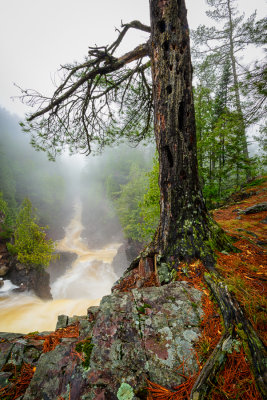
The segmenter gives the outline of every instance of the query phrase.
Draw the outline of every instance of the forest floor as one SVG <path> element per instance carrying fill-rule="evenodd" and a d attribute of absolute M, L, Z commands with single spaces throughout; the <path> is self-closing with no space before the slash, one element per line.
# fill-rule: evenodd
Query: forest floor
<path fill-rule="evenodd" d="M 240 252 L 230 254 L 217 252 L 217 262 L 216 267 L 230 290 L 235 296 L 255 330 L 265 345 L 267 344 L 266 294 L 267 284 L 267 211 L 258 212 L 247 214 L 242 213 L 249 207 L 267 202 L 267 177 L 253 181 L 240 191 L 231 196 L 226 205 L 213 211 L 213 217 L 234 240 L 234 245 Z M 213 388 L 206 399 L 212 400 L 258 400 L 263 399 L 256 387 L 250 367 L 250 357 L 247 347 L 242 339 L 242 333 L 237 331 L 235 343 L 230 350 L 223 368 L 216 381 L 212 383 Z M 189 265 L 184 264 L 177 274 L 176 280 L 186 280 L 194 287 L 204 292 L 203 301 L 204 315 L 201 322 L 202 334 L 200 339 L 195 348 L 196 361 L 199 365 L 200 372 L 218 343 L 224 331 L 221 315 L 218 308 L 212 297 L 204 280 L 205 267 L 198 261 Z M 190 399 L 190 393 L 199 373 L 192 376 L 184 376 L 185 381 L 173 392 L 150 381 L 150 399 L 175 400 Z M 183 375 L 184 364 L 182 365 L 178 375 Z"/>

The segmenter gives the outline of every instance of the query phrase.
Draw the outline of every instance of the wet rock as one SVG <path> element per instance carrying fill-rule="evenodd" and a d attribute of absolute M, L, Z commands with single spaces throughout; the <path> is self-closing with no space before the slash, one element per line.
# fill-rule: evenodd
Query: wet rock
<path fill-rule="evenodd" d="M 26 270 L 27 269 L 26 265 L 22 264 L 17 262 L 15 265 L 15 269 L 18 271 Z"/>
<path fill-rule="evenodd" d="M 68 321 L 69 317 L 66 315 L 59 315 L 58 318 L 56 328 L 56 330 L 60 328 L 64 328 L 68 325 Z"/>
<path fill-rule="evenodd" d="M 2 278 L 0 278 L 0 289 L 4 286 L 4 282 Z"/>
<path fill-rule="evenodd" d="M 265 211 L 267 211 L 267 202 L 262 203 L 256 204 L 243 210 L 238 213 L 240 214 L 251 214 L 260 212 Z"/>
<path fill-rule="evenodd" d="M 2 338 L 0 345 L 0 369 L 1 371 L 3 367 L 7 362 L 9 357 L 13 346 L 13 343 L 7 342 L 9 341 L 2 342 L 3 339 Z M 1 333 L 0 335 L 2 336 Z"/>
<path fill-rule="evenodd" d="M 2 277 L 6 275 L 9 270 L 9 268 L 5 265 L 0 265 L 0 277 Z"/>
<path fill-rule="evenodd" d="M 13 292 L 23 292 L 27 291 L 27 288 L 25 284 L 23 283 L 21 283 L 19 287 L 14 289 L 13 288 Z"/>
<path fill-rule="evenodd" d="M 10 262 L 9 266 L 9 270 L 5 277 L 5 278 L 10 280 L 12 283 L 20 288 L 19 291 L 23 291 L 28 290 L 28 291 L 33 290 L 37 296 L 38 296 L 42 299 L 47 300 L 52 299 L 50 288 L 50 278 L 48 273 L 41 267 L 29 267 L 23 264 L 17 262 L 16 258 L 13 258 Z"/>
<path fill-rule="evenodd" d="M 42 352 L 43 346 L 43 340 L 38 340 L 31 338 L 25 338 L 25 336 L 21 334 L 0 333 L 0 370 L 9 369 L 4 366 L 15 366 L 19 370 L 23 363 L 35 365 L 39 358 Z"/>
<path fill-rule="evenodd" d="M 146 385 L 145 378 L 172 388 L 182 382 L 177 374 L 176 369 L 184 359 L 187 359 L 186 373 L 195 371 L 197 367 L 192 351 L 193 345 L 199 335 L 199 323 L 201 308 L 196 310 L 192 305 L 193 301 L 199 304 L 201 297 L 200 292 L 188 287 L 187 283 L 174 283 L 161 287 L 146 288 L 141 290 L 136 289 L 130 293 L 118 293 L 103 298 L 99 308 L 99 312 L 93 329 L 92 338 L 93 347 L 90 364 L 89 382 L 92 386 L 105 385 L 114 393 L 118 391 L 123 381 L 134 388 L 135 392 L 143 389 Z"/>

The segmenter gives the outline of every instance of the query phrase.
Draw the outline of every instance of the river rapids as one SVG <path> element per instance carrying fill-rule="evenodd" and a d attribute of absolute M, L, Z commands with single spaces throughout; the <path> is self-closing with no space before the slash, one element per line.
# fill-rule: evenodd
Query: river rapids
<path fill-rule="evenodd" d="M 109 294 L 112 285 L 118 278 L 112 268 L 111 263 L 121 243 L 113 243 L 101 249 L 89 249 L 86 243 L 82 238 L 81 235 L 84 228 L 81 221 L 82 211 L 81 203 L 79 201 L 75 203 L 74 212 L 74 216 L 65 230 L 65 238 L 58 243 L 57 247 L 59 251 L 77 253 L 77 258 L 66 272 L 51 284 L 51 292 L 54 300 L 49 301 L 44 301 L 39 298 L 30 292 L 25 293 L 15 293 L 11 290 L 16 287 L 6 280 L 4 285 L 0 290 L 0 331 L 5 332 L 10 332 L 27 333 L 35 331 L 48 331 L 55 330 L 58 315 L 65 314 L 70 316 L 75 315 L 86 315 L 87 308 L 94 305 L 98 305 L 102 296 Z"/>

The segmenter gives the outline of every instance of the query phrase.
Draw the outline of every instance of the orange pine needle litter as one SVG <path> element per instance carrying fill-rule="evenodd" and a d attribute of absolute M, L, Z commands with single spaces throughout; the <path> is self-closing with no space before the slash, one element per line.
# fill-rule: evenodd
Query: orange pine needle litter
<path fill-rule="evenodd" d="M 235 246 L 243 252 L 227 255 L 218 253 L 217 267 L 229 286 L 233 290 L 238 301 L 243 307 L 247 315 L 254 328 L 261 337 L 263 341 L 267 344 L 267 334 L 266 311 L 267 301 L 266 303 L 267 279 L 266 268 L 263 266 L 267 264 L 267 257 L 263 250 L 257 246 L 243 239 L 235 243 Z"/>
<path fill-rule="evenodd" d="M 25 338 L 30 337 L 35 339 L 44 340 L 43 347 L 43 353 L 45 353 L 53 350 L 61 343 L 61 339 L 64 338 L 75 338 L 79 337 L 79 324 L 77 323 L 64 328 L 61 328 L 52 333 L 48 335 L 42 336 L 38 335 L 30 336 L 24 336 L 27 337 Z"/>
<path fill-rule="evenodd" d="M 175 392 L 169 390 L 160 385 L 159 385 L 148 380 L 148 382 L 149 386 L 147 387 L 148 393 L 148 395 L 147 400 L 181 400 L 190 399 L 190 394 L 196 378 L 199 374 L 197 373 L 193 375 L 188 377 L 185 377 L 186 381 L 174 388 Z"/>
<path fill-rule="evenodd" d="M 10 379 L 10 383 L 12 383 L 12 386 L 8 385 L 0 390 L 0 396 L 10 397 L 10 399 L 14 400 L 23 395 L 26 391 L 30 383 L 35 371 L 36 367 L 32 366 L 29 364 L 24 363 L 19 374 L 17 374 L 16 370 L 16 366 L 14 366 L 14 377 Z M 48 335 L 43 336 L 37 335 L 28 335 L 24 338 L 30 338 L 40 340 L 44 340 L 43 347 L 43 353 L 45 353 L 54 350 L 56 346 L 60 344 L 62 338 L 75 338 L 79 336 L 79 323 L 72 325 L 65 328 L 58 329 L 58 330 Z"/>
<path fill-rule="evenodd" d="M 118 290 L 121 292 L 127 292 L 135 288 L 137 283 L 140 278 L 138 274 L 138 270 L 136 269 L 132 271 L 132 272 L 129 276 L 123 279 L 119 284 L 114 287 L 114 289 Z M 150 287 L 159 286 L 156 274 L 153 272 L 146 278 L 142 285 L 142 287 Z"/>
<path fill-rule="evenodd" d="M 10 381 L 12 384 L 11 388 L 9 385 L 8 385 L 0 390 L 0 394 L 1 398 L 5 397 L 9 397 L 10 399 L 14 400 L 21 396 L 25 393 L 27 388 L 29 385 L 34 373 L 35 369 L 34 367 L 33 367 L 29 364 L 24 363 L 22 366 L 20 373 L 11 379 Z"/>
<path fill-rule="evenodd" d="M 244 400 L 263 400 L 256 388 L 255 382 L 248 363 L 246 360 L 246 356 L 243 348 L 241 348 L 239 352 L 234 351 L 232 354 L 228 354 L 227 360 L 224 367 L 223 371 L 218 375 L 216 384 L 213 385 L 213 389 L 209 398 L 213 400 L 237 399 Z"/>

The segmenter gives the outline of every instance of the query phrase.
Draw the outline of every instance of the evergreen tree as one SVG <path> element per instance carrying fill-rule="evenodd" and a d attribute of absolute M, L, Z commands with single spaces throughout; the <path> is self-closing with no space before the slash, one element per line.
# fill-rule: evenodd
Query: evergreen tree
<path fill-rule="evenodd" d="M 11 253 L 16 254 L 19 261 L 29 266 L 40 267 L 48 266 L 53 259 L 57 257 L 53 254 L 55 250 L 54 244 L 52 240 L 46 238 L 45 229 L 46 228 L 38 226 L 37 221 L 36 210 L 33 209 L 30 200 L 25 199 L 22 205 L 16 221 L 16 226 L 14 234 L 14 244 L 10 243 L 7 244 L 8 249 Z"/>
<path fill-rule="evenodd" d="M 234 95 L 234 110 L 238 117 L 237 121 L 239 126 L 240 138 L 242 142 L 242 151 L 246 159 L 249 160 L 248 148 L 245 130 L 246 128 L 246 122 L 244 116 L 244 111 L 241 99 L 240 86 L 240 73 L 244 74 L 244 66 L 240 72 L 240 60 L 237 58 L 240 51 L 245 50 L 247 46 L 256 42 L 251 33 L 256 31 L 256 13 L 252 14 L 246 21 L 244 14 L 240 14 L 237 9 L 237 0 L 206 0 L 211 9 L 206 14 L 211 18 L 217 22 L 215 23 L 221 27 L 216 27 L 208 28 L 202 25 L 192 34 L 195 45 L 194 48 L 196 57 L 202 62 L 203 58 L 216 69 L 222 69 L 226 62 L 230 61 L 231 68 L 232 88 Z M 248 170 L 247 176 L 250 175 Z"/>

